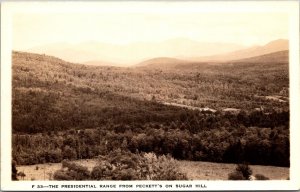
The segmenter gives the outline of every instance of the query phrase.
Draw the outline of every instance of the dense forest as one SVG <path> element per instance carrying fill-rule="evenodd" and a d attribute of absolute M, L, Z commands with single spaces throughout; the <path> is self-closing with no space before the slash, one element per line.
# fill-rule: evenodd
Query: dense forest
<path fill-rule="evenodd" d="M 12 115 L 13 146 L 12 155 L 17 164 L 31 164 L 51 162 L 60 162 L 64 159 L 75 159 L 92 158 L 107 154 L 111 151 L 118 149 L 136 154 L 143 152 L 153 152 L 158 155 L 170 155 L 174 158 L 201 161 L 223 162 L 238 163 L 244 161 L 255 164 L 285 166 L 289 166 L 289 112 L 288 89 L 289 85 L 288 60 L 277 62 L 269 62 L 237 61 L 225 63 L 191 63 L 184 65 L 177 65 L 170 68 L 131 67 L 133 68 L 100 67 L 69 63 L 50 56 L 19 52 L 13 52 Z M 164 102 L 173 103 L 202 108 L 207 107 L 217 110 L 216 112 L 185 108 L 165 104 Z M 285 52 L 280 54 L 289 55 Z"/>

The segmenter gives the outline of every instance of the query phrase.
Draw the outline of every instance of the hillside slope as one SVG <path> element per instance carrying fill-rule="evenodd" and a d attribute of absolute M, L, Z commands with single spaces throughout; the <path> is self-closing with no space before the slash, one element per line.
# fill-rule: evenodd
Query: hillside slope
<path fill-rule="evenodd" d="M 263 106 L 266 110 L 281 109 L 288 109 L 288 103 L 281 103 L 269 100 L 264 100 L 261 96 L 270 96 L 274 95 L 288 97 L 289 78 L 288 73 L 288 63 L 253 63 L 237 62 L 229 65 L 219 64 L 185 65 L 166 70 L 147 68 L 126 68 L 89 66 L 69 63 L 57 58 L 43 55 L 19 52 L 13 52 L 13 130 L 20 131 L 38 132 L 44 130 L 95 127 L 111 122 L 118 123 L 149 122 L 153 121 L 166 122 L 179 118 L 180 112 L 179 107 L 162 105 L 164 102 L 182 104 L 197 107 L 207 107 L 217 110 L 221 110 L 225 108 L 241 108 L 248 111 Z"/>
<path fill-rule="evenodd" d="M 199 60 L 218 61 L 225 61 L 236 60 L 253 57 L 281 51 L 285 51 L 289 49 L 289 41 L 285 39 L 279 39 L 270 42 L 262 46 L 255 46 L 248 48 L 235 51 L 224 54 L 213 55 L 205 57 L 199 58 L 198 57 Z"/>
<path fill-rule="evenodd" d="M 151 69 L 173 70 L 177 69 L 182 70 L 192 70 L 190 69 L 204 70 L 212 67 L 213 66 L 222 64 L 227 65 L 236 64 L 240 65 L 244 63 L 252 63 L 254 68 L 258 66 L 256 65 L 263 64 L 268 64 L 275 65 L 281 63 L 285 63 L 285 64 L 289 63 L 289 50 L 286 50 L 282 51 L 274 52 L 257 56 L 240 59 L 220 62 L 206 62 L 183 60 L 172 58 L 167 58 L 163 57 L 159 58 L 155 58 L 148 60 L 145 61 L 135 66 L 137 67 L 141 67 Z"/>
<path fill-rule="evenodd" d="M 133 97 L 129 97 L 124 94 L 117 94 L 122 92 L 122 88 L 115 86 L 112 87 L 114 79 L 120 74 L 124 72 L 121 68 L 99 67 L 72 64 L 53 57 L 42 55 L 18 52 L 13 52 L 13 82 L 12 86 L 13 90 L 13 131 L 20 132 L 39 132 L 61 130 L 73 128 L 85 128 L 96 127 L 113 122 L 116 124 L 121 123 L 134 123 L 145 122 L 155 120 L 159 122 L 164 121 L 168 122 L 169 117 L 174 115 L 173 112 L 176 108 L 148 101 L 139 100 Z"/>
<path fill-rule="evenodd" d="M 287 50 L 283 51 L 273 52 L 272 53 L 256 56 L 254 57 L 246 58 L 238 60 L 234 60 L 231 62 L 237 62 L 254 63 L 288 63 L 289 61 L 289 51 Z"/>
<path fill-rule="evenodd" d="M 134 66 L 139 67 L 157 68 L 159 68 L 166 69 L 174 67 L 178 65 L 182 65 L 186 64 L 191 63 L 191 61 L 183 60 L 174 58 L 164 57 L 158 57 L 160 58 L 155 58 L 144 61 Z"/>
<path fill-rule="evenodd" d="M 252 164 L 284 166 L 289 166 L 289 105 L 288 98 L 283 102 L 266 98 L 288 97 L 288 73 L 288 63 L 235 63 L 227 65 L 223 64 L 204 64 L 199 67 L 179 68 L 168 70 L 136 68 L 99 67 L 68 63 L 62 60 L 44 55 L 17 52 L 13 52 L 12 113 L 12 158 L 19 164 L 27 165 L 43 163 L 56 163 L 66 159 L 71 160 L 97 157 L 111 154 L 115 157 L 116 153 L 129 151 L 133 153 L 144 152 L 152 152 L 159 155 L 171 154 L 174 158 L 197 161 L 207 161 L 233 163 L 239 163 L 241 158 Z M 201 111 L 198 107 L 209 107 L 218 111 Z M 238 113 L 230 113 L 229 109 L 235 108 Z M 254 108 L 263 107 L 263 111 Z"/>

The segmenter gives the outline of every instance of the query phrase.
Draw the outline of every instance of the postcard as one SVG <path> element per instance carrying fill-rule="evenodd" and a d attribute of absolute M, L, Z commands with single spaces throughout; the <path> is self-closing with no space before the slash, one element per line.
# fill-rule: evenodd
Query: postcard
<path fill-rule="evenodd" d="M 299 49 L 299 1 L 111 1 L 60 1 L 34 1 L 30 2 L 1 2 L 1 190 L 46 191 L 157 191 L 264 190 L 296 190 L 300 188 L 299 143 L 300 80 Z"/>

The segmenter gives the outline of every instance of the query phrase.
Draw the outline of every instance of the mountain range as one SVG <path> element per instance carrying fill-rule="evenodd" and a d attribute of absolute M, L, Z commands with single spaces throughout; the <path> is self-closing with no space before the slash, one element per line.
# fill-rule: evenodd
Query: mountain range
<path fill-rule="evenodd" d="M 153 63 L 153 65 L 158 65 L 162 63 L 165 65 L 168 63 L 173 64 L 185 62 L 229 61 L 252 57 L 280 51 L 288 50 L 288 40 L 283 39 L 279 39 L 262 46 L 245 47 L 240 45 L 229 43 L 218 43 L 200 42 L 183 38 L 177 38 L 159 42 L 153 42 L 149 43 L 145 42 L 141 42 L 123 45 L 117 45 L 92 41 L 75 44 L 62 43 L 58 43 L 36 47 L 26 50 L 26 51 L 35 53 L 51 55 L 73 63 L 80 63 L 89 65 L 104 66 L 135 66 L 133 65 L 144 66 Z"/>
<path fill-rule="evenodd" d="M 267 54 L 280 51 L 289 50 L 289 44 L 288 40 L 283 39 L 279 39 L 270 42 L 262 46 L 255 46 L 231 52 L 224 54 L 213 55 L 204 57 L 197 58 L 193 58 L 194 60 L 219 61 L 224 61 L 235 60 L 253 57 Z"/>
<path fill-rule="evenodd" d="M 207 64 L 213 64 L 222 65 L 240 63 L 248 63 L 259 64 L 272 63 L 276 64 L 281 63 L 288 63 L 289 61 L 289 53 L 288 49 L 283 51 L 279 51 L 266 54 L 252 57 L 235 60 L 225 61 L 220 62 L 216 61 L 210 61 L 212 62 L 204 61 L 190 61 L 164 57 L 156 58 L 151 59 L 140 63 L 136 65 L 136 67 L 140 68 L 167 69 L 177 69 L 181 70 L 184 68 L 188 68 L 192 69 L 198 68 L 202 66 L 207 66 Z"/>

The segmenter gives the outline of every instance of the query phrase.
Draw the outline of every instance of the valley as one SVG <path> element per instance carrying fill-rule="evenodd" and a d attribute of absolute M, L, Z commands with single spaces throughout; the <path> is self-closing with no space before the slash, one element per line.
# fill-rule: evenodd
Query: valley
<path fill-rule="evenodd" d="M 14 51 L 12 57 L 13 64 L 12 101 L 12 156 L 20 171 L 24 170 L 27 179 L 41 180 L 41 169 L 31 170 L 38 165 L 46 170 L 56 170 L 62 160 L 77 161 L 81 159 L 92 159 L 100 155 L 108 158 L 116 149 L 145 160 L 137 154 L 152 153 L 159 155 L 169 155 L 181 164 L 180 170 L 185 173 L 188 179 L 226 179 L 229 169 L 234 169 L 234 163 L 248 162 L 251 166 L 264 165 L 256 169 L 274 179 L 284 179 L 288 178 L 289 156 L 289 80 L 288 51 L 281 51 L 244 59 L 220 62 L 189 61 L 166 58 L 153 59 L 131 67 L 96 66 L 71 63 L 52 56 Z M 274 166 L 274 170 L 283 170 L 281 175 L 274 177 L 265 170 L 264 166 Z M 206 171 L 205 162 L 213 162 Z M 217 168 L 225 172 L 214 172 Z M 164 164 L 164 159 L 157 162 Z M 130 178 L 135 178 L 133 172 Z"/>

